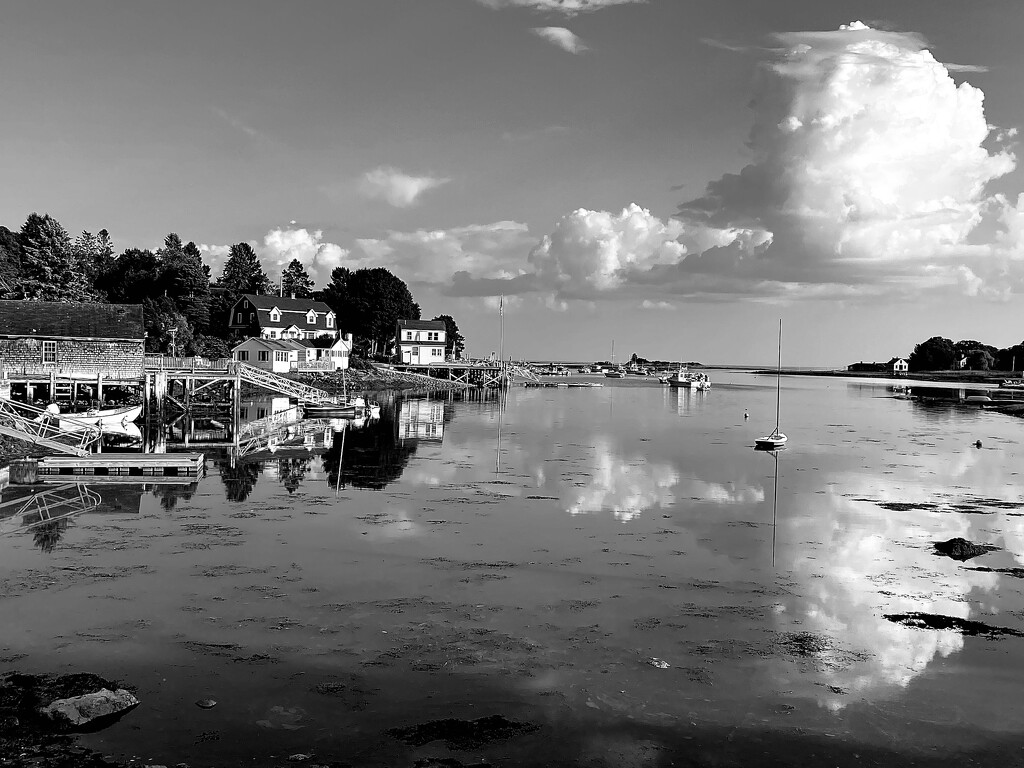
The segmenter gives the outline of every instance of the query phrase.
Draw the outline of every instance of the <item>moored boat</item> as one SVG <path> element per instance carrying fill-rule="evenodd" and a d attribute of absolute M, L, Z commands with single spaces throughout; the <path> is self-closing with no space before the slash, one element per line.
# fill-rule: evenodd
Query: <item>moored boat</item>
<path fill-rule="evenodd" d="M 691 372 L 687 368 L 683 367 L 677 371 L 666 379 L 666 383 L 675 388 L 683 388 L 699 390 L 706 390 L 710 388 L 711 384 L 709 376 L 702 372 Z"/>
<path fill-rule="evenodd" d="M 136 421 L 141 415 L 143 407 L 142 404 L 120 408 L 108 409 L 92 409 L 88 411 L 79 413 L 65 413 L 57 415 L 59 428 L 63 431 L 75 431 L 97 426 L 104 428 L 121 428 Z"/>
<path fill-rule="evenodd" d="M 605 371 L 604 376 L 611 378 L 623 378 L 627 375 L 624 369 L 620 367 L 616 368 L 611 368 Z"/>

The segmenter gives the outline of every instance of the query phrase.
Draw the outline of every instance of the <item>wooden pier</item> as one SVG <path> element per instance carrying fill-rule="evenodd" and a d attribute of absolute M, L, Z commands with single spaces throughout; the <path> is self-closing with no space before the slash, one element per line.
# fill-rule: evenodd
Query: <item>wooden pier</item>
<path fill-rule="evenodd" d="M 200 453 L 130 454 L 103 453 L 89 456 L 50 456 L 39 460 L 38 475 L 42 478 L 46 476 L 80 476 L 101 477 L 109 479 L 117 478 L 189 477 L 199 480 L 205 471 L 205 455 Z"/>
<path fill-rule="evenodd" d="M 460 383 L 470 387 L 489 388 L 507 388 L 514 377 L 537 379 L 527 368 L 509 362 L 493 361 L 453 361 L 444 363 L 416 364 L 402 363 L 392 365 L 394 370 L 422 374 L 438 379 Z"/>

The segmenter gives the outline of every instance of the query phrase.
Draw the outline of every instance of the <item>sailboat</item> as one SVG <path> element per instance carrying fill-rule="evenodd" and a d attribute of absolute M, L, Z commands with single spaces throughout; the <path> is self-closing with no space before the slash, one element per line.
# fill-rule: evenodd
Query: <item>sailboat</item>
<path fill-rule="evenodd" d="M 785 446 L 788 440 L 787 436 L 780 431 L 780 408 L 781 386 L 781 350 L 782 328 L 782 321 L 780 318 L 779 329 L 778 358 L 777 377 L 777 394 L 776 425 L 774 431 L 769 435 L 755 439 L 755 449 L 772 451 L 777 450 Z"/>

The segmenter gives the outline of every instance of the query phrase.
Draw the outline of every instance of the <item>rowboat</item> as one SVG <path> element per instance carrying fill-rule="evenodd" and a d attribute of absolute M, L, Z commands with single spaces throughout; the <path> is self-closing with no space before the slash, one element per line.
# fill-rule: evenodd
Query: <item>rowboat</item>
<path fill-rule="evenodd" d="M 66 432 L 79 431 L 92 427 L 98 426 L 102 429 L 107 428 L 111 429 L 123 427 L 136 421 L 141 415 L 143 407 L 142 404 L 120 408 L 110 409 L 92 409 L 86 412 L 61 414 L 57 415 L 59 429 Z"/>

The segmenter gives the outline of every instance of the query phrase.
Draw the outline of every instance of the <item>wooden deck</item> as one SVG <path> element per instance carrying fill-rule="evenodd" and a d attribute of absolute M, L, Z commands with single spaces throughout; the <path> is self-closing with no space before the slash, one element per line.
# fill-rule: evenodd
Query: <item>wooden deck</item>
<path fill-rule="evenodd" d="M 41 459 L 38 466 L 38 476 L 83 476 L 111 478 L 116 477 L 148 478 L 157 477 L 182 477 L 201 478 L 205 468 L 205 455 L 200 453 L 176 453 L 154 454 L 104 453 L 87 456 L 52 456 Z"/>

